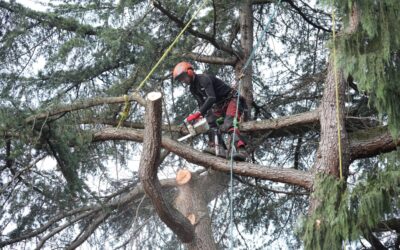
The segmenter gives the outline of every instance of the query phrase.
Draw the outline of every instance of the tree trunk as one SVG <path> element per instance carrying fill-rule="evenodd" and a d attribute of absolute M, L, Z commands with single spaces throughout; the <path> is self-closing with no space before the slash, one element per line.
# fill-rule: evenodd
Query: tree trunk
<path fill-rule="evenodd" d="M 333 60 L 330 60 L 328 67 L 328 72 L 323 96 L 321 104 L 320 122 L 321 130 L 321 137 L 318 151 L 315 171 L 318 173 L 323 173 L 340 177 L 340 159 L 342 160 L 343 176 L 346 176 L 350 158 L 349 155 L 350 153 L 348 139 L 348 135 L 345 129 L 345 98 L 346 82 L 341 71 L 338 70 L 337 75 L 337 84 L 335 80 L 335 77 Z M 339 155 L 339 150 L 338 129 L 340 129 L 340 146 L 341 155 Z M 339 102 L 337 105 L 336 97 L 337 93 L 339 97 Z"/>
<path fill-rule="evenodd" d="M 147 101 L 145 117 L 145 126 L 143 144 L 143 153 L 141 157 L 139 169 L 139 177 L 145 191 L 151 200 L 154 207 L 161 220 L 179 237 L 181 241 L 185 243 L 193 241 L 194 232 L 193 227 L 185 217 L 168 203 L 163 196 L 160 181 L 158 180 L 157 173 L 160 158 L 161 140 L 161 116 L 162 112 L 161 99 L 161 93 L 157 92 L 150 92 L 147 97 Z"/>
<path fill-rule="evenodd" d="M 184 215 L 190 219 L 195 228 L 195 236 L 192 242 L 185 244 L 185 247 L 190 250 L 200 250 L 204 249 L 211 250 L 218 249 L 217 245 L 215 242 L 211 225 L 211 220 L 208 209 L 208 203 L 217 197 L 222 192 L 226 189 L 229 176 L 219 172 L 209 171 L 205 174 L 201 175 L 194 173 L 191 174 L 191 179 L 178 187 L 179 193 L 175 201 L 176 208 Z"/>
<path fill-rule="evenodd" d="M 337 79 L 335 79 L 335 69 L 332 57 L 328 66 L 328 70 L 323 97 L 321 101 L 321 110 L 320 117 L 321 135 L 320 142 L 314 167 L 314 177 L 317 177 L 319 174 L 332 175 L 340 179 L 340 172 L 342 172 L 342 177 L 346 178 L 350 161 L 350 152 L 348 139 L 348 135 L 345 129 L 345 98 L 346 82 L 341 71 L 336 71 Z M 322 202 L 312 194 L 310 201 L 309 214 L 313 213 L 320 204 Z M 340 152 L 339 150 L 338 129 L 340 129 Z M 337 103 L 336 96 L 338 95 L 339 103 Z M 314 189 L 319 188 L 314 186 Z"/>
<path fill-rule="evenodd" d="M 246 68 L 244 72 L 242 72 L 243 68 L 245 64 L 249 58 L 253 47 L 253 21 L 252 0 L 243 0 L 240 6 L 240 12 L 239 16 L 240 24 L 240 39 L 242 51 L 242 56 L 238 62 L 235 66 L 236 78 L 241 77 L 241 73 L 245 73 L 241 79 L 240 92 L 242 96 L 246 99 L 246 103 L 249 109 L 249 113 L 245 114 L 245 118 L 250 118 L 250 111 L 253 100 L 252 72 L 252 62 L 250 61 Z"/>

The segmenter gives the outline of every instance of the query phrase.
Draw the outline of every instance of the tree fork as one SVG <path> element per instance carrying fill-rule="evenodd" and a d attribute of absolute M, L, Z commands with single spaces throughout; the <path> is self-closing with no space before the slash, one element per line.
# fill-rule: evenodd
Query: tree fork
<path fill-rule="evenodd" d="M 162 188 L 157 176 L 157 172 L 160 158 L 161 138 L 162 94 L 158 92 L 152 92 L 147 95 L 146 111 L 144 119 L 145 123 L 143 146 L 143 153 L 141 157 L 139 169 L 139 178 L 142 183 L 144 190 L 149 197 L 157 213 L 162 221 L 179 237 L 182 242 L 187 243 L 191 242 L 194 237 L 194 228 L 188 220 L 178 211 L 169 204 L 164 198 L 162 194 Z"/>
<path fill-rule="evenodd" d="M 193 241 L 185 245 L 185 249 L 190 250 L 196 250 L 201 249 L 214 250 L 218 249 L 212 234 L 211 218 L 210 218 L 208 210 L 208 204 L 210 200 L 208 196 L 212 196 L 212 200 L 221 193 L 217 191 L 217 183 L 212 177 L 218 176 L 221 173 L 214 172 L 210 177 L 210 171 L 201 176 L 197 173 L 192 173 L 189 171 L 184 169 L 177 172 L 176 180 L 178 187 L 179 193 L 174 202 L 174 204 L 178 210 L 188 218 L 195 229 L 195 236 Z M 211 178 L 214 182 L 208 182 L 206 181 Z M 211 188 L 204 192 L 204 187 Z"/>

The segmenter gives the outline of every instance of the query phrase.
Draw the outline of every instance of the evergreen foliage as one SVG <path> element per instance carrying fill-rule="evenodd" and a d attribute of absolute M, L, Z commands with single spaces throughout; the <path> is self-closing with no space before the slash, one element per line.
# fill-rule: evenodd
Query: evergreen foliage
<path fill-rule="evenodd" d="M 340 66 L 349 74 L 352 75 L 359 87 L 360 91 L 365 91 L 370 98 L 370 102 L 375 106 L 382 115 L 387 115 L 388 123 L 395 138 L 396 138 L 400 129 L 400 105 L 397 104 L 400 97 L 400 77 L 399 73 L 400 65 L 399 53 L 400 49 L 400 28 L 398 24 L 400 21 L 400 7 L 398 1 L 394 0 L 384 0 L 380 1 L 368 0 L 339 0 L 335 2 L 340 16 L 343 18 L 343 26 L 337 43 Z M 350 19 L 354 12 L 354 7 L 358 16 L 359 24 L 354 32 L 348 32 L 346 31 L 351 23 Z"/>
<path fill-rule="evenodd" d="M 45 12 L 30 10 L 13 1 L 0 1 L 0 248 L 31 248 L 42 243 L 44 248 L 66 248 L 78 238 L 87 235 L 84 248 L 147 249 L 177 249 L 182 247 L 176 236 L 158 219 L 151 204 L 141 190 L 137 172 L 137 164 L 142 153 L 141 143 L 123 140 L 93 141 L 93 135 L 101 132 L 103 128 L 115 126 L 123 104 L 105 104 L 69 112 L 68 107 L 86 101 L 128 95 L 134 91 L 179 32 L 200 2 L 191 0 L 166 0 L 156 1 L 177 19 L 173 20 L 146 0 L 66 0 L 49 3 Z M 271 10 L 276 8 L 276 15 L 253 59 L 253 118 L 262 122 L 315 110 L 319 105 L 325 81 L 331 18 L 320 6 L 298 1 L 284 1 L 277 7 L 273 1 L 253 1 L 254 44 L 270 19 Z M 199 72 L 213 73 L 228 83 L 234 82 L 238 68 L 218 63 L 203 62 L 199 55 L 214 59 L 235 58 L 235 66 L 243 64 L 241 38 L 249 34 L 240 33 L 239 7 L 244 1 L 210 1 L 173 50 L 139 92 L 142 96 L 151 91 L 163 91 L 163 124 L 181 125 L 184 118 L 197 107 L 187 88 L 171 80 L 171 70 L 178 61 L 189 60 Z M 327 208 L 321 207 L 305 226 L 305 247 L 339 246 L 343 239 L 357 240 L 366 230 L 372 229 L 383 215 L 395 210 L 398 179 L 396 165 L 381 167 L 387 159 L 372 158 L 357 163 L 359 172 L 354 181 L 357 185 L 344 188 L 344 184 L 328 178 L 316 184 L 321 186 L 316 195 Z M 301 187 L 245 176 L 234 175 L 234 249 L 301 248 L 302 240 L 292 232 L 299 222 L 298 218 L 307 214 L 310 192 Z M 387 29 L 399 30 L 392 21 L 399 4 L 388 1 L 358 1 L 361 9 L 367 11 L 356 34 L 343 35 L 337 45 L 344 65 L 357 84 L 362 84 L 381 112 L 387 112 L 392 127 L 396 118 L 387 111 L 396 100 L 398 65 L 396 34 L 386 33 Z M 296 126 L 300 122 L 282 128 L 249 132 L 252 164 L 264 166 L 266 171 L 301 171 L 311 175 L 320 138 L 319 123 Z M 229 246 L 229 193 L 225 184 L 220 188 L 225 191 L 208 205 L 215 242 L 221 249 Z M 347 97 L 348 116 L 358 117 L 345 123 L 348 132 L 359 131 L 368 139 L 371 134 L 365 134 L 366 123 L 378 113 L 366 105 L 366 98 L 350 90 Z M 178 169 L 186 168 L 196 172 L 200 167 L 170 152 L 159 167 L 159 179 L 172 178 Z M 142 126 L 144 108 L 133 100 L 125 131 Z M 347 18 L 353 1 L 338 1 L 341 18 Z M 206 143 L 206 136 L 199 136 L 186 145 L 201 151 Z M 168 186 L 162 191 L 172 203 L 177 190 Z M 175 138 L 183 135 L 164 129 L 163 136 Z M 61 107 L 67 111 L 54 115 L 45 115 Z M 90 232 L 94 222 L 103 215 L 105 219 Z M 313 222 L 325 215 L 318 231 Z M 44 119 L 27 120 L 38 114 L 44 114 Z M 208 185 L 200 190 L 209 195 Z M 376 132 L 378 136 L 387 130 L 383 128 Z M 393 7 L 388 14 L 385 7 Z M 389 96 L 385 103 L 383 95 Z M 373 127 L 380 123 L 372 121 Z"/>
<path fill-rule="evenodd" d="M 330 176 L 319 176 L 316 183 L 317 188 L 313 194 L 319 203 L 317 208 L 305 221 L 301 232 L 304 243 L 305 249 L 341 249 L 345 241 L 354 241 L 366 236 L 376 227 L 379 222 L 392 215 L 397 213 L 397 209 L 393 208 L 399 206 L 400 202 L 399 198 L 400 190 L 400 172 L 398 154 L 391 154 L 386 158 L 387 164 L 381 163 L 373 168 L 373 170 L 360 175 L 360 181 L 354 186 L 347 186 L 343 180 L 338 180 Z"/>

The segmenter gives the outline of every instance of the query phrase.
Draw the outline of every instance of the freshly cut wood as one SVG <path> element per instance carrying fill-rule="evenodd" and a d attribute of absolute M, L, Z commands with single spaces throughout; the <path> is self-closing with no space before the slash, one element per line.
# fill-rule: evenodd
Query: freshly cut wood
<path fill-rule="evenodd" d="M 162 97 L 162 93 L 158 92 L 151 92 L 147 94 L 146 99 L 150 101 L 155 101 L 161 98 Z"/>
<path fill-rule="evenodd" d="M 180 169 L 182 170 L 179 170 L 176 176 L 176 181 L 178 185 L 183 185 L 189 182 L 191 178 L 191 173 L 190 171 L 185 169 Z"/>
<path fill-rule="evenodd" d="M 195 225 L 196 220 L 196 216 L 192 213 L 188 215 L 187 218 L 193 226 L 194 225 Z"/>

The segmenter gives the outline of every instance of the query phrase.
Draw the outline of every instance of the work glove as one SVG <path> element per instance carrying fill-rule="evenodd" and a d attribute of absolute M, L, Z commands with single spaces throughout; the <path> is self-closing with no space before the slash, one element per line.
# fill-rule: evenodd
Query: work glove
<path fill-rule="evenodd" d="M 191 122 L 198 119 L 201 115 L 201 112 L 200 111 L 196 111 L 195 113 L 189 115 L 186 119 L 187 122 Z"/>

